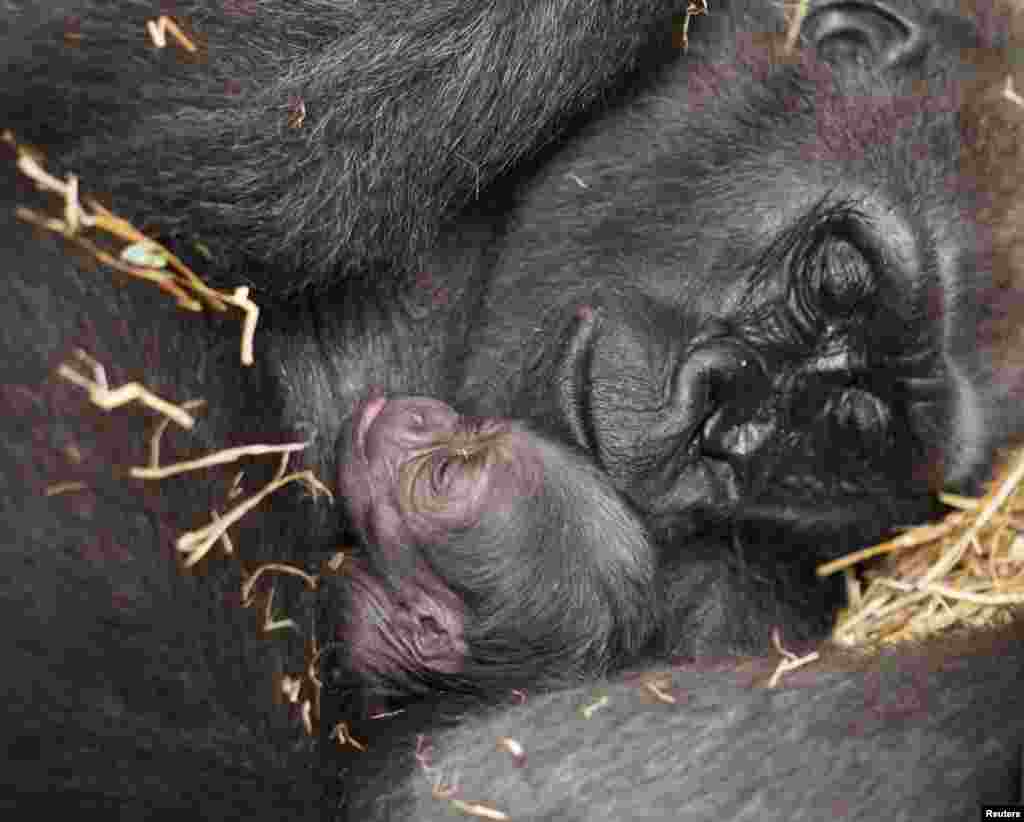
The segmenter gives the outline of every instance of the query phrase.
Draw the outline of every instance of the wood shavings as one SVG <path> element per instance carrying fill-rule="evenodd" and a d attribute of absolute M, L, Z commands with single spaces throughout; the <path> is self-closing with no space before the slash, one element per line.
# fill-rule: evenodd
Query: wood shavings
<path fill-rule="evenodd" d="M 478 802 L 469 802 L 456 798 L 449 798 L 448 801 L 455 809 L 467 815 L 490 820 L 498 820 L 498 822 L 511 819 L 507 814 L 491 807 Z"/>
<path fill-rule="evenodd" d="M 995 493 L 987 495 L 974 521 L 960 540 L 949 550 L 943 554 L 939 561 L 932 567 L 921 581 L 923 585 L 931 584 L 951 570 L 963 555 L 969 545 L 975 542 L 981 529 L 987 524 L 1015 491 L 1024 477 L 1024 452 L 1021 452 L 1001 483 L 995 485 Z"/>
<path fill-rule="evenodd" d="M 281 678 L 279 687 L 282 696 L 288 703 L 297 704 L 299 700 L 302 684 L 302 679 L 285 674 Z"/>
<path fill-rule="evenodd" d="M 163 415 L 185 429 L 191 429 L 196 421 L 185 409 L 159 397 L 137 382 L 127 383 L 115 389 L 109 387 L 104 367 L 82 349 L 75 349 L 74 353 L 78 359 L 92 370 L 92 377 L 86 376 L 78 371 L 69 363 L 65 363 L 58 367 L 56 375 L 86 390 L 91 402 L 105 411 L 111 410 L 133 402 L 137 402 Z"/>
<path fill-rule="evenodd" d="M 313 736 L 314 732 L 314 728 L 312 716 L 312 704 L 310 700 L 305 700 L 300 707 L 300 712 L 301 718 L 305 732 L 310 736 Z"/>
<path fill-rule="evenodd" d="M 340 573 L 343 567 L 347 557 L 346 551 L 337 551 L 325 564 L 326 569 L 330 572 L 336 574 Z"/>
<path fill-rule="evenodd" d="M 1024 107 L 1024 98 L 1015 91 L 1013 77 L 1007 77 L 1005 86 L 1003 92 L 1003 97 L 1014 104 L 1018 106 Z"/>
<path fill-rule="evenodd" d="M 394 710 L 372 714 L 369 718 L 371 720 L 377 720 L 391 718 L 405 713 L 405 709 L 398 709 Z"/>
<path fill-rule="evenodd" d="M 193 53 L 197 52 L 197 47 L 185 34 L 172 18 L 166 15 L 161 15 L 155 20 L 146 21 L 146 29 L 154 46 L 159 49 L 165 48 L 167 44 L 167 35 L 169 32 L 176 42 L 188 52 Z"/>
<path fill-rule="evenodd" d="M 294 566 L 281 563 L 267 563 L 258 567 L 245 581 L 241 590 L 243 603 L 251 602 L 253 589 L 257 581 L 266 573 L 276 573 L 295 576 L 302 579 L 311 591 L 315 591 L 318 586 L 318 578 Z"/>
<path fill-rule="evenodd" d="M 954 514 L 939 523 L 921 526 L 907 531 L 897 537 L 874 546 L 857 551 L 820 566 L 816 570 L 818 577 L 826 577 L 840 570 L 844 570 L 872 558 L 930 542 L 952 532 L 965 521 L 965 517 Z"/>
<path fill-rule="evenodd" d="M 849 646 L 919 640 L 952 627 L 984 627 L 1005 624 L 1024 603 L 1024 556 L 1021 533 L 1024 522 L 1024 450 L 998 471 L 999 481 L 992 484 L 983 498 L 976 500 L 953 494 L 940 495 L 941 500 L 955 509 L 938 522 L 914 528 L 890 540 L 819 567 L 818 574 L 825 575 L 840 570 L 853 575 L 855 566 L 874 559 L 873 565 L 860 569 L 861 583 L 837 622 L 832 638 L 837 644 Z"/>
<path fill-rule="evenodd" d="M 84 490 L 88 488 L 87 483 L 80 481 L 65 481 L 47 486 L 44 493 L 46 497 L 52 497 Z"/>
<path fill-rule="evenodd" d="M 167 416 L 158 421 L 150 438 L 149 445 L 149 453 L 150 455 L 148 467 L 151 469 L 157 469 L 160 465 L 160 454 L 162 438 L 165 431 L 169 424 L 170 420 Z M 199 410 L 205 406 L 205 400 L 199 399 L 194 399 L 182 403 L 181 407 L 185 412 L 189 412 Z"/>
<path fill-rule="evenodd" d="M 333 498 L 330 491 L 317 479 L 312 471 L 306 470 L 282 476 L 280 475 L 250 497 L 244 500 L 204 527 L 186 533 L 180 536 L 176 542 L 176 547 L 179 552 L 189 555 L 188 564 L 193 564 L 204 556 L 228 528 L 243 518 L 247 513 L 255 508 L 267 497 L 287 484 L 295 482 L 305 485 L 315 497 L 322 493 Z M 282 459 L 282 467 L 286 466 L 288 454 L 286 452 Z"/>
<path fill-rule="evenodd" d="M 241 341 L 241 362 L 245 365 L 251 365 L 254 361 L 254 338 L 259 316 L 259 307 L 249 299 L 249 287 L 237 287 L 230 297 L 226 297 L 225 301 L 235 306 L 244 312 L 243 327 Z"/>
<path fill-rule="evenodd" d="M 854 609 L 859 608 L 863 599 L 863 589 L 858 577 L 852 568 L 843 568 L 844 585 L 846 596 L 846 600 L 849 606 Z"/>
<path fill-rule="evenodd" d="M 431 797 L 437 800 L 448 802 L 452 808 L 464 814 L 484 819 L 501 821 L 511 819 L 508 815 L 488 805 L 474 801 L 468 801 L 458 798 L 458 787 L 454 781 L 447 781 L 432 764 L 434 749 L 428 737 L 418 733 L 414 753 L 414 757 L 421 770 L 431 783 Z"/>
<path fill-rule="evenodd" d="M 304 100 L 300 97 L 296 97 L 290 100 L 288 110 L 288 128 L 295 130 L 301 129 L 305 121 L 307 112 Z"/>
<path fill-rule="evenodd" d="M 644 691 L 653 696 L 656 700 L 665 704 L 677 704 L 676 697 L 669 690 L 672 684 L 671 676 L 658 676 L 644 679 L 642 685 Z"/>
<path fill-rule="evenodd" d="M 448 802 L 452 808 L 466 815 L 500 822 L 511 819 L 507 814 L 481 802 L 469 801 L 458 798 L 458 787 L 453 783 L 446 782 L 442 777 L 437 776 L 432 783 L 431 795 L 434 799 Z M 417 746 L 417 759 L 423 764 L 420 758 L 420 740 L 424 737 L 420 736 Z M 424 771 L 429 774 L 434 774 L 434 769 L 424 766 Z"/>
<path fill-rule="evenodd" d="M 262 633 L 270 633 L 277 630 L 292 629 L 301 634 L 301 630 L 295 621 L 289 618 L 277 620 L 273 620 L 273 600 L 276 589 L 272 587 L 266 596 L 263 617 L 263 623 L 260 629 Z M 243 598 L 243 606 L 248 604 Z"/>
<path fill-rule="evenodd" d="M 775 688 L 785 673 L 805 666 L 819 659 L 821 654 L 815 651 L 800 657 L 783 646 L 779 629 L 777 627 L 772 630 L 771 636 L 774 647 L 783 656 L 767 683 L 767 688 Z"/>
<path fill-rule="evenodd" d="M 234 553 L 234 547 L 227 530 L 225 530 L 221 536 L 221 543 L 223 551 L 226 556 L 232 556 Z M 218 511 L 212 508 L 210 512 L 212 520 L 220 520 L 220 515 Z"/>
<path fill-rule="evenodd" d="M 241 486 L 242 481 L 244 477 L 244 471 L 239 471 L 234 476 L 227 494 L 227 499 L 231 500 L 235 499 L 243 493 Z"/>
<path fill-rule="evenodd" d="M 311 737 L 316 735 L 316 726 L 321 714 L 320 708 L 322 687 L 319 680 L 311 676 L 309 669 L 300 674 L 283 674 L 278 677 L 277 691 L 276 696 L 278 701 L 290 706 L 299 706 L 299 714 L 305 733 Z M 315 647 L 315 637 L 311 642 Z M 337 729 L 331 735 L 332 739 Z"/>
<path fill-rule="evenodd" d="M 603 695 L 595 701 L 586 706 L 580 708 L 580 714 L 582 718 L 587 720 L 591 719 L 596 712 L 610 704 L 609 696 Z"/>
<path fill-rule="evenodd" d="M 132 477 L 149 480 L 161 480 L 180 474 L 198 471 L 218 465 L 229 464 L 243 458 L 271 454 L 288 454 L 301 451 L 308 446 L 309 442 L 298 442 L 278 445 L 258 444 L 234 447 L 214 452 L 203 457 L 162 466 L 132 467 L 129 472 Z M 318 488 L 330 496 L 330 492 L 321 483 L 317 482 Z"/>
<path fill-rule="evenodd" d="M 332 648 L 336 647 L 337 643 L 330 643 L 319 649 L 314 646 L 307 665 L 306 677 L 318 688 L 322 688 L 322 682 L 317 672 L 317 666 L 322 655 Z M 315 646 L 315 637 L 313 641 Z"/>
<path fill-rule="evenodd" d="M 289 443 L 281 445 L 260 445 L 242 446 L 215 452 L 204 457 L 164 466 L 134 467 L 128 473 L 133 477 L 150 480 L 160 480 L 169 477 L 236 461 L 243 457 L 270 454 L 281 454 L 281 462 L 274 479 L 250 497 L 245 499 L 223 514 L 214 516 L 207 526 L 181 535 L 176 543 L 177 550 L 187 555 L 183 566 L 190 568 L 201 560 L 230 527 L 241 519 L 268 496 L 291 482 L 303 483 L 315 497 L 321 494 L 333 499 L 331 492 L 309 469 L 285 475 L 290 454 L 304 449 L 309 443 Z M 159 437 L 151 439 L 151 456 L 159 457 Z"/>
<path fill-rule="evenodd" d="M 784 47 L 784 54 L 793 54 L 796 49 L 803 23 L 807 15 L 809 8 L 809 0 L 796 0 L 796 3 L 790 5 L 789 22 Z"/>
<path fill-rule="evenodd" d="M 526 751 L 520 742 L 510 737 L 504 736 L 497 739 L 497 749 L 510 754 L 516 767 L 523 767 L 526 763 Z"/>
<path fill-rule="evenodd" d="M 161 442 L 171 420 L 186 430 L 194 427 L 195 419 L 190 412 L 205 406 L 203 399 L 194 399 L 177 406 L 135 382 L 111 389 L 104 366 L 80 348 L 73 351 L 77 362 L 63 363 L 56 375 L 86 390 L 92 403 L 106 411 L 137 401 L 162 415 L 149 439 L 148 465 L 129 469 L 129 474 L 137 479 L 158 480 L 231 463 L 243 458 L 279 454 L 280 464 L 270 483 L 223 514 L 214 508 L 210 510 L 211 521 L 202 528 L 182 534 L 174 545 L 184 555 L 182 567 L 187 570 L 201 561 L 217 543 L 221 545 L 226 556 L 239 559 L 228 530 L 268 496 L 289 483 L 300 482 L 316 497 L 322 494 L 334 499 L 329 489 L 309 470 L 286 473 L 291 454 L 305 449 L 308 443 L 260 444 L 224 449 L 196 459 L 161 466 Z M 82 227 L 103 225 L 109 232 L 135 243 L 124 256 L 133 263 L 144 262 L 151 265 L 175 265 L 176 258 L 153 245 L 126 222 L 97 206 L 94 214 L 86 214 L 78 203 L 78 181 L 72 176 L 66 184 L 47 174 L 27 150 L 19 152 L 19 166 L 44 188 L 63 194 L 65 205 L 64 221 L 50 220 L 26 211 L 31 221 L 52 229 L 86 247 L 96 249 L 96 256 L 122 270 L 126 265 L 75 234 Z M 319 656 L 314 636 L 311 642 L 305 681 L 300 677 L 287 677 L 281 681 L 281 692 L 290 704 L 298 704 L 303 730 L 314 737 L 320 714 L 321 683 L 314 669 Z M 199 292 L 205 293 L 214 307 L 224 311 L 226 304 L 236 304 L 246 310 L 242 360 L 252 363 L 252 344 L 259 310 L 248 298 L 248 288 L 239 288 L 230 296 L 208 289 L 197 279 Z M 311 590 L 317 588 L 318 578 L 298 568 L 280 563 L 268 563 L 257 568 L 242 584 L 242 605 L 252 606 L 252 590 L 262 575 L 272 572 L 300 577 Z M 297 622 L 289 617 L 273 618 L 274 588 L 266 595 L 260 631 L 267 633 L 291 629 L 303 634 Z M 184 289 L 148 269 L 129 267 L 134 276 L 144 271 L 144 278 L 150 277 L 184 301 L 184 307 L 197 310 L 202 307 L 185 293 Z M 49 497 L 88 487 L 80 481 L 53 484 L 45 490 Z M 242 471 L 234 475 L 226 497 L 231 501 L 242 495 Z M 340 572 L 346 555 L 342 551 L 330 559 L 334 572 Z M 70 457 L 81 459 L 77 448 L 72 447 Z M 12 140 L 8 131 L 2 137 Z M 83 365 L 91 374 L 82 373 Z"/>
<path fill-rule="evenodd" d="M 987 605 L 999 605 L 1024 604 L 1024 591 L 1002 594 L 974 593 L 970 591 L 936 583 L 932 583 L 924 588 L 925 593 L 938 595 L 953 600 L 961 600 L 966 602 Z"/>
<path fill-rule="evenodd" d="M 329 739 L 337 742 L 340 747 L 351 747 L 361 752 L 366 752 L 367 747 L 351 735 L 347 723 L 343 722 L 338 722 L 329 734 Z"/>
<path fill-rule="evenodd" d="M 433 785 L 431 791 L 432 797 L 436 799 L 447 800 L 453 798 L 457 793 L 458 789 L 454 784 L 448 783 L 439 778 Z"/>
<path fill-rule="evenodd" d="M 696 16 L 706 15 L 708 12 L 707 0 L 689 0 L 681 28 L 679 43 L 685 52 L 688 48 L 689 43 L 688 39 L 689 31 L 692 18 Z"/>
<path fill-rule="evenodd" d="M 109 211 L 94 199 L 87 200 L 88 212 L 79 201 L 79 179 L 71 173 L 65 182 L 46 172 L 39 154 L 18 143 L 10 129 L 0 133 L 0 139 L 15 148 L 17 169 L 34 182 L 39 189 L 56 195 L 63 200 L 63 218 L 51 217 L 23 207 L 16 208 L 16 216 L 26 222 L 58 234 L 102 263 L 128 276 L 152 283 L 175 298 L 178 306 L 185 310 L 199 312 L 207 308 L 220 312 L 227 311 L 230 305 L 242 312 L 241 362 L 248 366 L 254 362 L 254 338 L 259 316 L 259 308 L 249 297 L 249 287 L 239 287 L 230 293 L 209 287 L 192 269 L 160 243 L 145 235 L 126 220 Z M 116 239 L 122 243 L 121 249 L 111 252 L 83 234 L 87 230 L 98 232 L 100 237 Z M 160 260 L 157 267 L 134 264 L 126 261 L 140 256 L 142 248 L 146 258 Z"/>

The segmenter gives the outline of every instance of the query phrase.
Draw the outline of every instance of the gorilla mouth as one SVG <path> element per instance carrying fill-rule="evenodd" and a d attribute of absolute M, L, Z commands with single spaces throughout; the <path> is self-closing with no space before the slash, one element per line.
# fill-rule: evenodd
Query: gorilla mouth
<path fill-rule="evenodd" d="M 748 423 L 729 429 L 737 439 L 754 445 L 747 450 L 736 446 L 730 455 L 715 447 L 708 455 L 708 443 L 722 441 L 721 431 L 715 431 L 715 416 L 706 423 L 699 461 L 706 473 L 719 479 L 717 486 L 702 485 L 706 493 L 686 515 L 698 523 L 712 521 L 746 537 L 746 541 L 800 540 L 801 535 L 815 538 L 814 551 L 835 555 L 882 538 L 894 527 L 913 525 L 935 516 L 941 508 L 934 495 L 934 478 L 941 474 L 941 450 L 927 451 L 902 401 L 889 401 L 864 389 L 837 392 L 834 403 L 823 405 L 815 424 L 793 428 L 790 421 L 776 426 Z M 690 469 L 679 473 L 677 482 L 689 486 L 695 473 Z M 751 425 L 757 429 L 753 434 L 743 430 Z M 668 496 L 679 499 L 677 490 Z"/>
<path fill-rule="evenodd" d="M 875 539 L 897 524 L 912 524 L 935 512 L 932 480 L 939 470 L 947 382 L 928 351 L 887 356 L 883 373 L 866 357 L 857 359 L 858 341 L 849 343 L 850 363 L 822 357 L 796 357 L 781 345 L 747 343 L 748 335 L 735 332 L 697 333 L 684 352 L 653 351 L 647 329 L 633 326 L 628 311 L 622 326 L 610 309 L 578 311 L 556 368 L 558 414 L 578 444 L 592 454 L 634 504 L 660 522 L 671 521 L 673 532 L 698 532 L 709 523 L 780 533 L 811 531 L 825 539 Z"/>

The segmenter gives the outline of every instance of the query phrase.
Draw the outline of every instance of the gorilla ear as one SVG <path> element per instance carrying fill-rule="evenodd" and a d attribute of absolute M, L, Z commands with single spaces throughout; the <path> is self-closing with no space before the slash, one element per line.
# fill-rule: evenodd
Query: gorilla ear
<path fill-rule="evenodd" d="M 819 57 L 836 68 L 885 69 L 907 64 L 923 56 L 927 45 L 922 29 L 881 4 L 872 2 L 849 2 L 845 0 L 821 6 L 809 13 L 803 24 L 802 33 L 817 52 Z"/>

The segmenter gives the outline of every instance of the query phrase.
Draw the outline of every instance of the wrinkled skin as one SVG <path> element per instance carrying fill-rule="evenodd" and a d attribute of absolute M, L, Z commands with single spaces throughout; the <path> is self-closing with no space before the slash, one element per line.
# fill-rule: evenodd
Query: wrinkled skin
<path fill-rule="evenodd" d="M 733 29 L 725 14 L 711 17 L 713 50 L 695 44 L 657 89 L 593 129 L 554 160 L 524 195 L 495 265 L 461 395 L 470 406 L 517 415 L 545 413 L 550 426 L 587 448 L 632 499 L 656 517 L 691 532 L 705 519 L 816 533 L 837 550 L 876 536 L 892 522 L 916 520 L 927 508 L 924 498 L 940 477 L 953 484 L 983 476 L 994 444 L 1017 419 L 1011 404 L 1019 385 L 1019 368 L 992 385 L 984 358 L 997 319 L 1017 298 L 994 289 L 995 259 L 972 180 L 957 178 L 973 158 L 962 140 L 961 100 L 971 95 L 980 36 L 940 15 L 918 21 L 864 4 L 848 14 L 823 10 L 811 14 L 805 36 L 822 44 L 783 65 L 771 65 L 769 46 Z M 776 129 L 763 126 L 784 111 Z M 931 96 L 919 93 L 924 77 Z"/>
<path fill-rule="evenodd" d="M 654 552 L 643 526 L 606 479 L 573 451 L 539 437 L 518 422 L 464 417 L 440 400 L 422 397 L 391 398 L 373 394 L 361 403 L 341 439 L 339 488 L 365 547 L 365 556 L 350 564 L 339 586 L 348 599 L 327 621 L 340 621 L 336 637 L 340 667 L 403 705 L 402 695 L 441 687 L 474 691 L 536 684 L 556 671 L 560 681 L 605 669 L 639 652 L 650 635 L 657 612 L 654 579 Z"/>
<path fill-rule="evenodd" d="M 273 606 L 330 643 L 362 585 L 379 598 L 388 580 L 346 508 L 291 489 L 271 498 L 231 530 L 235 559 L 218 550 L 186 576 L 174 540 L 228 507 L 236 465 L 155 484 L 129 480 L 126 469 L 146 463 L 153 418 L 133 407 L 103 413 L 52 373 L 79 346 L 104 363 L 111 386 L 137 379 L 168 399 L 207 398 L 197 429 L 165 434 L 165 461 L 252 442 L 313 441 L 298 461 L 333 486 L 346 427 L 370 392 L 437 397 L 472 415 L 526 421 L 544 440 L 580 450 L 640 515 L 655 549 L 658 625 L 641 655 L 709 656 L 765 646 L 772 626 L 787 639 L 824 633 L 840 592 L 814 578 L 815 562 L 929 513 L 931 488 L 983 478 L 992 449 L 1020 431 L 1017 319 L 1019 113 L 1000 96 L 1012 64 L 1011 25 L 984 3 L 812 3 L 799 56 L 773 60 L 784 25 L 773 3 L 722 1 L 690 26 L 690 51 L 678 50 L 680 2 L 576 0 L 539 4 L 180 2 L 165 5 L 201 43 L 197 57 L 149 46 L 143 33 L 152 2 L 13 3 L 0 19 L 0 125 L 42 149 L 51 173 L 70 173 L 220 286 L 251 285 L 262 309 L 253 368 L 238 367 L 238 316 L 182 313 L 149 283 L 126 280 L 16 218 L 15 206 L 52 207 L 15 169 L 7 144 L 0 168 L 0 244 L 8 273 L 0 281 L 0 520 L 11 525 L 0 592 L 8 692 L 0 722 L 10 737 L 0 799 L 23 815 L 93 811 L 117 818 L 419 818 L 453 809 L 429 795 L 441 774 L 416 774 L 416 737 L 475 709 L 454 743 L 511 714 L 477 715 L 478 702 L 505 706 L 505 685 L 577 682 L 628 662 L 616 636 L 643 635 L 636 588 L 613 588 L 586 616 L 550 576 L 534 580 L 528 601 L 461 628 L 478 664 L 434 670 L 426 698 L 409 682 L 402 715 L 374 720 L 379 683 L 325 655 L 323 747 L 303 737 L 299 718 L 271 701 L 279 673 L 305 670 L 309 637 L 285 630 L 258 637 L 259 615 L 235 607 L 243 573 L 273 559 L 316 569 L 342 545 L 358 572 L 309 592 L 280 582 Z M 860 819 L 888 818 L 919 799 L 956 815 L 980 797 L 1010 797 L 1019 783 L 1020 641 L 952 672 L 941 665 L 928 680 L 940 712 L 877 722 L 848 742 L 863 715 L 857 680 L 838 672 L 792 698 L 734 693 L 720 676 L 697 678 L 670 725 L 615 710 L 598 743 L 551 705 L 576 702 L 571 689 L 523 706 L 544 801 L 512 808 L 519 818 L 589 818 L 637 807 L 653 818 L 717 818 L 720 807 L 764 819 L 820 818 L 802 761 L 817 761 Z M 604 577 L 628 579 L 632 553 L 612 540 Z M 327 736 L 337 719 L 372 743 L 362 755 Z M 607 766 L 595 784 L 571 769 L 581 746 Z M 468 801 L 497 774 L 480 758 L 462 783 Z M 515 564 L 490 566 L 498 593 L 524 590 Z M 242 491 L 252 493 L 277 466 L 246 462 Z M 528 610 L 564 621 L 524 642 Z M 582 519 L 594 484 L 566 484 Z M 698 726 L 706 735 L 692 757 L 678 758 Z M 636 760 L 656 748 L 667 771 Z"/>

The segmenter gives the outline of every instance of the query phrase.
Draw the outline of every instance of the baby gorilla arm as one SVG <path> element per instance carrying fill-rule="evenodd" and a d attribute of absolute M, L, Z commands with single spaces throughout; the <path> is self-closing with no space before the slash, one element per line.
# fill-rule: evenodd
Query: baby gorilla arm
<path fill-rule="evenodd" d="M 643 527 L 603 476 L 570 450 L 550 442 L 516 422 L 462 417 L 438 399 L 370 397 L 359 405 L 341 441 L 339 487 L 365 545 L 342 579 L 341 622 L 334 635 L 347 658 L 342 664 L 358 678 L 397 693 L 420 692 L 425 684 L 452 688 L 453 680 L 475 692 L 497 681 L 570 678 L 604 670 L 611 660 L 639 649 L 653 624 L 653 555 Z"/>

